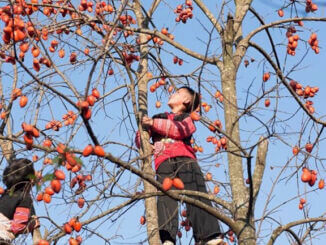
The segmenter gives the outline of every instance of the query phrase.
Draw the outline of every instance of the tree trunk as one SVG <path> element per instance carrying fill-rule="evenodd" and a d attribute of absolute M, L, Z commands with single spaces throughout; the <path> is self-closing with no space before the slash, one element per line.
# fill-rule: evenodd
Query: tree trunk
<path fill-rule="evenodd" d="M 238 68 L 233 62 L 233 45 L 235 36 L 233 16 L 229 16 L 223 37 L 223 65 L 221 69 L 222 93 L 224 97 L 224 107 L 225 129 L 227 135 L 232 141 L 228 139 L 227 149 L 228 165 L 233 202 L 235 209 L 234 218 L 239 226 L 238 233 L 237 231 L 238 244 L 245 245 L 249 245 L 256 244 L 255 229 L 253 218 L 253 214 L 248 215 L 249 205 L 249 192 L 247 187 L 245 186 L 243 173 L 242 158 L 241 145 L 239 128 L 237 99 L 236 82 L 236 76 Z M 252 201 L 252 205 L 254 205 L 254 201 Z"/>
<path fill-rule="evenodd" d="M 143 159 L 143 169 L 144 173 L 148 174 L 154 177 L 155 173 L 152 167 L 152 148 L 149 142 L 149 134 L 145 131 L 142 130 L 141 121 L 142 116 L 147 114 L 147 86 L 149 79 L 147 75 L 148 71 L 148 52 L 147 39 L 146 34 L 139 34 L 140 43 L 144 43 L 140 47 L 140 57 L 141 57 L 137 73 L 138 85 L 138 100 L 139 108 L 138 123 L 141 134 L 141 147 L 140 152 Z M 156 245 L 160 244 L 160 240 L 158 230 L 158 226 L 156 197 L 145 198 L 145 208 L 147 225 L 147 229 L 148 241 L 150 245 Z M 137 19 L 138 25 L 142 28 L 148 28 L 148 21 L 144 17 L 141 10 L 141 3 L 137 0 L 134 5 L 135 13 Z M 145 193 L 153 193 L 157 191 L 155 187 L 146 181 L 143 181 Z"/>
<path fill-rule="evenodd" d="M 235 75 L 234 68 L 231 64 L 230 67 L 224 65 L 224 72 L 222 72 L 222 90 L 224 98 L 224 111 L 226 132 L 232 139 L 234 143 L 228 141 L 228 160 L 229 172 L 233 201 L 236 208 L 234 215 L 235 220 L 240 227 L 238 235 L 237 233 L 239 245 L 249 245 L 256 244 L 255 229 L 253 220 L 254 218 L 252 213 L 248 218 L 249 198 L 248 188 L 244 186 L 243 170 L 241 158 L 233 153 L 240 153 L 238 146 L 240 146 L 239 124 L 237 121 L 238 117 L 237 100 L 235 85 Z M 254 207 L 254 199 L 252 204 Z"/>
<path fill-rule="evenodd" d="M 241 226 L 241 230 L 239 234 L 237 234 L 238 243 L 236 244 L 241 245 L 256 245 L 256 238 L 255 225 L 253 221 L 253 219 L 251 219 L 250 222 L 239 222 L 240 226 Z"/>
<path fill-rule="evenodd" d="M 13 154 L 13 145 L 11 141 L 5 140 L 0 140 L 0 145 L 2 152 L 2 154 L 6 159 L 8 163 L 11 158 Z"/>
<path fill-rule="evenodd" d="M 240 148 L 240 141 L 237 100 L 236 81 L 236 75 L 237 67 L 234 66 L 233 61 L 233 42 L 234 38 L 233 23 L 233 18 L 229 16 L 223 39 L 223 66 L 221 70 L 222 92 L 224 99 L 224 108 L 225 128 L 227 136 L 233 141 L 227 140 L 228 160 L 229 172 L 232 195 L 236 209 L 241 208 L 248 200 L 248 192 L 244 184 L 242 161 Z"/>

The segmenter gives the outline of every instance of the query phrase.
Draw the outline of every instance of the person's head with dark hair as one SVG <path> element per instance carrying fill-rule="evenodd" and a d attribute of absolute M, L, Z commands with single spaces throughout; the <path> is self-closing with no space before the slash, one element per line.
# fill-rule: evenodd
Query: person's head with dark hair
<path fill-rule="evenodd" d="M 190 113 L 195 110 L 196 110 L 199 105 L 199 96 L 197 92 L 196 92 L 191 88 L 187 86 L 184 86 L 179 88 L 176 92 L 171 95 L 168 102 L 169 107 L 171 108 L 174 113 Z"/>
<path fill-rule="evenodd" d="M 35 172 L 33 167 L 33 163 L 30 160 L 23 158 L 19 159 L 13 159 L 10 163 L 5 169 L 3 173 L 3 180 L 4 184 L 8 187 L 6 188 L 9 189 L 13 188 L 17 190 L 25 187 L 30 184 L 31 184 L 31 177 Z"/>

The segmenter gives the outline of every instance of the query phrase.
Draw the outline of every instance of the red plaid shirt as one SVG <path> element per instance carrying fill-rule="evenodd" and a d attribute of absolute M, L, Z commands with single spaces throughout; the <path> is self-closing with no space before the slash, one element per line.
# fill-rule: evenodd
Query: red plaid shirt
<path fill-rule="evenodd" d="M 188 157 L 196 160 L 196 156 L 194 151 L 190 144 L 190 140 L 196 128 L 191 118 L 188 114 L 178 115 L 171 113 L 166 113 L 164 114 L 159 114 L 153 117 L 153 125 L 150 129 L 151 137 L 152 135 L 155 150 L 154 151 L 154 159 L 155 169 L 157 170 L 161 163 L 170 158 L 182 156 Z M 136 144 L 139 148 L 140 144 L 140 137 L 137 131 L 136 140 Z"/>

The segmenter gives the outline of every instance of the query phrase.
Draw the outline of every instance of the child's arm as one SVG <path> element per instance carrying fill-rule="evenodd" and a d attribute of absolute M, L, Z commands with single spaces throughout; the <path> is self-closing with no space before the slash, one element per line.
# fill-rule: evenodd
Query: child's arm
<path fill-rule="evenodd" d="M 137 130 L 135 138 L 135 143 L 138 149 L 140 148 L 141 141 L 140 134 L 139 130 Z M 148 131 L 150 138 L 151 136 L 151 130 L 150 129 L 146 130 Z"/>
<path fill-rule="evenodd" d="M 186 118 L 181 121 L 176 121 L 168 119 L 154 118 L 151 126 L 151 130 L 165 137 L 172 138 L 172 139 L 181 140 L 185 138 L 190 137 L 196 130 L 196 128 L 190 116 L 187 116 Z"/>
<path fill-rule="evenodd" d="M 137 130 L 135 138 L 135 143 L 138 149 L 140 148 L 140 144 L 141 142 L 140 138 L 140 134 L 139 130 Z"/>
<path fill-rule="evenodd" d="M 142 124 L 142 126 L 146 128 L 147 132 L 148 132 L 150 137 L 152 137 L 151 126 L 153 119 L 148 117 L 146 114 L 145 117 L 144 115 L 141 122 Z M 141 141 L 140 137 L 140 134 L 139 129 L 136 133 L 135 139 L 135 143 L 138 149 L 140 148 Z M 159 114 L 155 115 L 157 116 L 161 115 Z"/>

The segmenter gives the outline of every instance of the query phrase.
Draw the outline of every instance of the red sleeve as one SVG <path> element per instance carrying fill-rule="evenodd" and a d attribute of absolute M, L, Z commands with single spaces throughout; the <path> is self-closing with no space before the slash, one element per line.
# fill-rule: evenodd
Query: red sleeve
<path fill-rule="evenodd" d="M 14 214 L 13 219 L 11 223 L 11 231 L 15 234 L 17 234 L 21 232 L 26 228 L 29 218 L 30 214 L 30 210 L 29 208 L 21 207 L 17 207 Z"/>
<path fill-rule="evenodd" d="M 140 148 L 140 144 L 141 142 L 140 137 L 140 133 L 138 130 L 136 133 L 135 139 L 135 143 L 138 149 Z"/>
<path fill-rule="evenodd" d="M 138 149 L 140 148 L 141 140 L 140 136 L 140 132 L 138 130 L 136 133 L 135 139 L 135 143 Z M 151 132 L 149 129 L 148 132 L 151 138 Z"/>
<path fill-rule="evenodd" d="M 180 140 L 189 137 L 194 133 L 196 129 L 191 117 L 187 116 L 189 117 L 187 117 L 181 121 L 176 121 L 168 119 L 164 119 L 156 118 L 153 119 L 153 125 L 151 128 L 153 131 L 165 137 L 168 137 L 173 139 Z"/>

